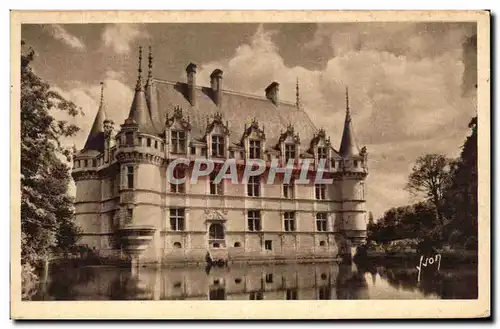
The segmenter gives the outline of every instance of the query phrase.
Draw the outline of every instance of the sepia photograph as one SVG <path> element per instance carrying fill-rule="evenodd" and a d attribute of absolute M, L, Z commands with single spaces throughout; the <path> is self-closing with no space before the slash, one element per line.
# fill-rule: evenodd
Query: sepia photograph
<path fill-rule="evenodd" d="M 11 292 L 14 318 L 123 317 L 190 318 L 251 318 L 353 318 L 398 317 L 417 317 L 487 317 L 490 313 L 490 191 L 489 11 L 465 12 L 384 12 L 275 13 L 265 12 L 233 13 L 131 12 L 113 16 L 87 12 L 60 13 L 12 12 L 12 155 L 12 214 Z M 62 311 L 68 301 L 94 301 L 83 308 L 68 307 Z M 249 301 L 246 311 L 232 301 Z M 345 299 L 362 303 L 347 308 Z M 132 304 L 109 304 L 102 301 L 126 301 Z M 445 304 L 450 299 L 464 304 Z"/>

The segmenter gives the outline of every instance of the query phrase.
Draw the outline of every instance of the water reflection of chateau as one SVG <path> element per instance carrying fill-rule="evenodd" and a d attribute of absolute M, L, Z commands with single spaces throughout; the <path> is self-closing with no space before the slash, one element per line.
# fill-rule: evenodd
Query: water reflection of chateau
<path fill-rule="evenodd" d="M 63 294 L 63 299 L 130 300 L 262 300 L 278 300 L 349 299 L 368 299 L 366 282 L 363 275 L 357 272 L 355 265 L 324 264 L 312 265 L 300 264 L 293 265 L 253 266 L 222 268 L 215 268 L 208 272 L 202 267 L 160 269 L 142 268 L 135 275 L 128 269 L 107 268 L 83 269 L 74 269 L 78 271 L 88 271 L 85 275 L 77 274 L 86 281 L 78 282 L 72 282 L 69 286 L 72 292 L 62 291 L 59 284 L 63 278 L 53 278 L 52 289 L 52 294 Z M 94 270 L 94 275 L 88 273 Z M 59 297 L 53 295 L 51 299 Z"/>

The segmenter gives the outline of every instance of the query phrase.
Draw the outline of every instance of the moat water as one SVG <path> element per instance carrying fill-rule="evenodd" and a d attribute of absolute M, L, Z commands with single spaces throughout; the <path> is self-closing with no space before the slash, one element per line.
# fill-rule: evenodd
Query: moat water
<path fill-rule="evenodd" d="M 31 296 L 30 300 L 256 300 L 263 299 L 277 300 L 298 299 L 303 300 L 336 299 L 477 299 L 477 267 L 473 266 L 462 266 L 441 270 L 437 273 L 422 276 L 419 283 L 417 268 L 406 266 L 366 266 L 346 265 L 335 263 L 317 263 L 318 264 L 254 265 L 245 265 L 231 264 L 227 267 L 207 269 L 203 267 L 139 268 L 136 272 L 126 268 L 91 266 L 75 268 L 51 268 L 47 274 L 43 275 L 35 293 Z"/>

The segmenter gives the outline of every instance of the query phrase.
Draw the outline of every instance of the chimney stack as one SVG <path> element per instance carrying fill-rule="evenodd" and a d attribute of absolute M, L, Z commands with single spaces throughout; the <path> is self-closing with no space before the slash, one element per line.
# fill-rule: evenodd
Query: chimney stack
<path fill-rule="evenodd" d="M 277 82 L 273 82 L 265 89 L 266 97 L 267 98 L 273 102 L 276 106 L 279 104 L 279 83 Z"/>
<path fill-rule="evenodd" d="M 223 71 L 219 69 L 215 69 L 210 76 L 212 93 L 213 100 L 217 106 L 220 106 L 222 99 L 222 81 Z"/>
<path fill-rule="evenodd" d="M 187 79 L 187 84 L 188 88 L 187 91 L 187 95 L 188 99 L 192 106 L 196 105 L 196 68 L 197 68 L 196 64 L 191 63 L 186 67 Z"/>

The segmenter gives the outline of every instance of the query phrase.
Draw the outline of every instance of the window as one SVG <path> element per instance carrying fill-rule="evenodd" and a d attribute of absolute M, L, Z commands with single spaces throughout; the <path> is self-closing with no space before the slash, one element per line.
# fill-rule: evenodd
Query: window
<path fill-rule="evenodd" d="M 191 146 L 190 149 L 190 153 L 193 155 L 197 154 L 196 153 L 196 147 L 195 146 Z"/>
<path fill-rule="evenodd" d="M 287 289 L 286 292 L 286 300 L 297 300 L 297 289 Z"/>
<path fill-rule="evenodd" d="M 201 154 L 202 156 L 206 156 L 207 155 L 207 151 L 206 147 L 202 147 L 201 150 Z"/>
<path fill-rule="evenodd" d="M 291 180 L 289 184 L 283 184 L 283 194 L 284 198 L 291 199 L 295 198 L 294 197 L 294 184 Z"/>
<path fill-rule="evenodd" d="M 251 231 L 261 231 L 261 216 L 260 211 L 256 210 L 252 210 L 248 211 L 248 230 Z"/>
<path fill-rule="evenodd" d="M 234 247 L 238 247 L 237 248 L 241 247 L 241 243 L 239 242 L 235 242 L 234 245 Z"/>
<path fill-rule="evenodd" d="M 155 140 L 154 147 L 156 150 L 158 147 L 158 141 Z"/>
<path fill-rule="evenodd" d="M 324 241 L 320 241 L 319 244 L 319 246 L 323 246 L 322 247 L 326 246 L 326 242 Z"/>
<path fill-rule="evenodd" d="M 285 161 L 287 161 L 290 159 L 295 159 L 296 157 L 296 148 L 295 144 L 285 144 Z"/>
<path fill-rule="evenodd" d="M 209 234 L 209 239 L 212 240 L 220 240 L 224 239 L 225 234 L 224 233 L 224 229 L 221 223 L 215 223 L 210 225 Z"/>
<path fill-rule="evenodd" d="M 134 188 L 134 168 L 132 166 L 128 166 L 127 169 L 127 187 L 130 188 Z"/>
<path fill-rule="evenodd" d="M 267 274 L 266 274 L 265 278 L 265 282 L 268 283 L 273 283 L 273 274 L 271 273 Z"/>
<path fill-rule="evenodd" d="M 133 218 L 133 209 L 127 209 L 127 222 L 130 223 L 132 222 Z"/>
<path fill-rule="evenodd" d="M 175 209 L 170 209 L 170 227 L 172 231 L 184 231 L 185 223 L 185 210 L 181 208 L 173 208 Z"/>
<path fill-rule="evenodd" d="M 271 251 L 272 249 L 272 240 L 265 240 L 265 250 Z"/>
<path fill-rule="evenodd" d="M 325 200 L 326 198 L 326 185 L 322 184 L 316 184 L 315 187 L 315 198 L 318 200 Z"/>
<path fill-rule="evenodd" d="M 171 134 L 171 146 L 172 144 L 171 152 L 174 153 L 178 154 L 182 154 L 186 152 L 186 133 L 183 131 L 172 131 Z"/>
<path fill-rule="evenodd" d="M 316 225 L 317 231 L 322 232 L 328 231 L 327 230 L 327 214 L 325 213 L 317 213 L 316 216 Z"/>
<path fill-rule="evenodd" d="M 217 157 L 223 157 L 224 155 L 224 147 L 223 136 L 217 135 L 213 135 L 212 138 L 212 156 Z"/>
<path fill-rule="evenodd" d="M 251 176 L 248 181 L 247 187 L 248 189 L 248 196 L 260 196 L 260 177 L 256 176 Z"/>
<path fill-rule="evenodd" d="M 294 231 L 296 230 L 295 223 L 295 213 L 293 212 L 285 212 L 284 215 L 284 225 L 285 231 Z"/>
<path fill-rule="evenodd" d="M 364 182 L 360 182 L 359 185 L 359 191 L 360 199 L 363 200 L 365 199 L 365 195 L 364 190 L 365 192 L 364 186 Z"/>
<path fill-rule="evenodd" d="M 174 184 L 172 181 L 170 184 L 170 192 L 173 193 L 185 193 L 185 180 L 183 183 L 179 184 Z M 185 170 L 183 169 L 177 168 L 173 170 L 173 175 L 175 179 L 180 179 L 185 178 Z"/>
<path fill-rule="evenodd" d="M 175 246 L 173 247 L 178 249 L 183 247 L 182 246 L 180 242 L 174 242 L 173 246 Z"/>
<path fill-rule="evenodd" d="M 263 300 L 263 292 L 261 291 L 257 291 L 259 292 L 250 292 L 249 296 L 249 300 Z"/>
<path fill-rule="evenodd" d="M 331 297 L 330 290 L 331 292 L 330 287 L 326 286 L 324 287 L 320 287 L 318 291 L 318 299 L 321 300 L 329 300 Z"/>
<path fill-rule="evenodd" d="M 261 157 L 261 141 L 255 140 L 250 140 L 249 143 L 249 157 L 252 159 L 260 159 Z"/>
<path fill-rule="evenodd" d="M 132 146 L 134 145 L 133 136 L 133 132 L 127 132 L 125 135 L 125 142 L 127 146 Z"/>
<path fill-rule="evenodd" d="M 318 147 L 317 152 L 318 150 L 318 159 L 326 159 L 328 156 L 328 149 L 325 147 Z"/>
<path fill-rule="evenodd" d="M 141 146 L 142 146 L 142 137 L 138 137 L 138 145 Z"/>
<path fill-rule="evenodd" d="M 230 158 L 234 158 L 235 156 L 235 152 L 234 151 L 230 151 L 229 154 Z"/>
<path fill-rule="evenodd" d="M 88 161 L 86 158 L 84 161 L 84 167 L 87 167 L 88 165 Z"/>
<path fill-rule="evenodd" d="M 151 147 L 151 139 L 149 138 L 147 138 L 147 147 Z"/>
<path fill-rule="evenodd" d="M 358 161 L 356 160 L 353 161 L 353 166 L 356 167 L 358 166 Z"/>
<path fill-rule="evenodd" d="M 92 159 L 92 166 L 95 167 L 97 166 L 97 160 L 96 159 Z"/>
<path fill-rule="evenodd" d="M 223 195 L 223 183 L 222 179 L 219 183 L 215 183 L 215 178 L 217 177 L 218 173 L 219 172 L 213 171 L 212 171 L 210 175 L 210 194 L 213 195 Z"/>

